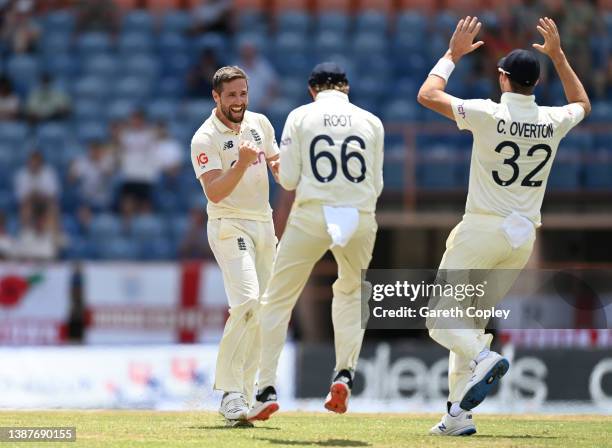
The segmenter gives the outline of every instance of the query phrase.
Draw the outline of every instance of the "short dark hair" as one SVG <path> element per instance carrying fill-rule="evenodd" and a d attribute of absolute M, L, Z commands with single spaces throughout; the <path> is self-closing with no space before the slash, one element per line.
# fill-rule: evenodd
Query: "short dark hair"
<path fill-rule="evenodd" d="M 212 84 L 213 90 L 217 92 L 217 93 L 221 93 L 223 89 L 223 84 L 230 82 L 237 79 L 245 79 L 248 83 L 248 78 L 246 74 L 240 67 L 236 66 L 226 66 L 217 70 L 213 77 Z"/>
<path fill-rule="evenodd" d="M 310 85 L 315 92 L 319 93 L 326 90 L 336 90 L 346 94 L 348 94 L 349 90 L 349 86 L 348 82 L 341 82 L 337 83 L 325 82 L 326 83 Z"/>
<path fill-rule="evenodd" d="M 535 85 L 526 86 L 521 84 L 514 81 L 510 78 L 508 78 L 510 83 L 511 88 L 513 93 L 516 93 L 526 95 L 532 95 L 534 91 L 535 87 Z"/>

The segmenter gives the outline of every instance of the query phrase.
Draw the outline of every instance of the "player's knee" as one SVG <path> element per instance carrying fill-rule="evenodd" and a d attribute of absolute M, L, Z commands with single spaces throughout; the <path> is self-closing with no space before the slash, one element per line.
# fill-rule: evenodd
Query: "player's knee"
<path fill-rule="evenodd" d="M 332 289 L 335 297 L 340 297 L 354 299 L 360 299 L 361 297 L 362 282 L 358 281 L 354 282 L 341 279 L 339 279 L 333 284 Z"/>
<path fill-rule="evenodd" d="M 233 306 L 230 310 L 230 315 L 238 319 L 243 318 L 248 322 L 251 321 L 257 321 L 259 318 L 261 306 L 260 302 L 256 299 L 250 299 L 236 306 Z"/>

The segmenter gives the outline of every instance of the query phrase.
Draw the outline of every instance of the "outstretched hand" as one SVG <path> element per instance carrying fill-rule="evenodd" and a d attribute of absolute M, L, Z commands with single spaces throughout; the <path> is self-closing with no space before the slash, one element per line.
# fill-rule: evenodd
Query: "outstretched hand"
<path fill-rule="evenodd" d="M 562 53 L 559 33 L 556 24 L 552 19 L 547 17 L 539 19 L 539 25 L 537 25 L 537 29 L 544 39 L 544 44 L 531 44 L 535 49 L 547 55 L 552 59 Z"/>
<path fill-rule="evenodd" d="M 459 21 L 450 41 L 449 47 L 449 51 L 453 61 L 455 63 L 463 56 L 471 52 L 484 45 L 484 41 L 473 42 L 476 36 L 481 29 L 482 23 L 478 21 L 478 17 L 473 17 L 467 16 L 466 18 Z"/>

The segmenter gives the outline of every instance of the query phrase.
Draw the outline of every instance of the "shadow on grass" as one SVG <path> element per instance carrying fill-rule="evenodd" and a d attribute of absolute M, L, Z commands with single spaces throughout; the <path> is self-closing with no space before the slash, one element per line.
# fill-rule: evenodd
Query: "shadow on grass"
<path fill-rule="evenodd" d="M 559 439 L 560 437 L 544 435 L 495 435 L 477 434 L 474 438 L 481 439 L 496 439 L 494 440 L 503 439 L 523 439 L 527 440 L 532 439 L 549 439 L 553 440 L 555 439 Z"/>
<path fill-rule="evenodd" d="M 317 441 L 309 440 L 284 440 L 280 439 L 258 438 L 256 440 L 266 441 L 273 445 L 296 446 L 309 446 L 332 447 L 364 447 L 371 446 L 371 444 L 363 441 L 339 439 L 330 439 Z"/>
<path fill-rule="evenodd" d="M 213 425 L 209 426 L 191 426 L 187 429 L 208 430 L 235 430 L 233 431 L 240 430 L 280 430 L 280 427 L 267 427 L 263 426 L 247 427 L 230 427 L 223 425 Z"/>

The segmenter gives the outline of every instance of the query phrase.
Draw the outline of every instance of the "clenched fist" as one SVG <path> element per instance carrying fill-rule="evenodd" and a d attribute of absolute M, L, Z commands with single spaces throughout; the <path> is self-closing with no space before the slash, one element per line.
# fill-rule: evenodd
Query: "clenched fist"
<path fill-rule="evenodd" d="M 258 154 L 259 150 L 257 146 L 251 141 L 244 140 L 239 143 L 239 158 L 237 163 L 246 168 L 255 162 L 258 158 Z"/>

